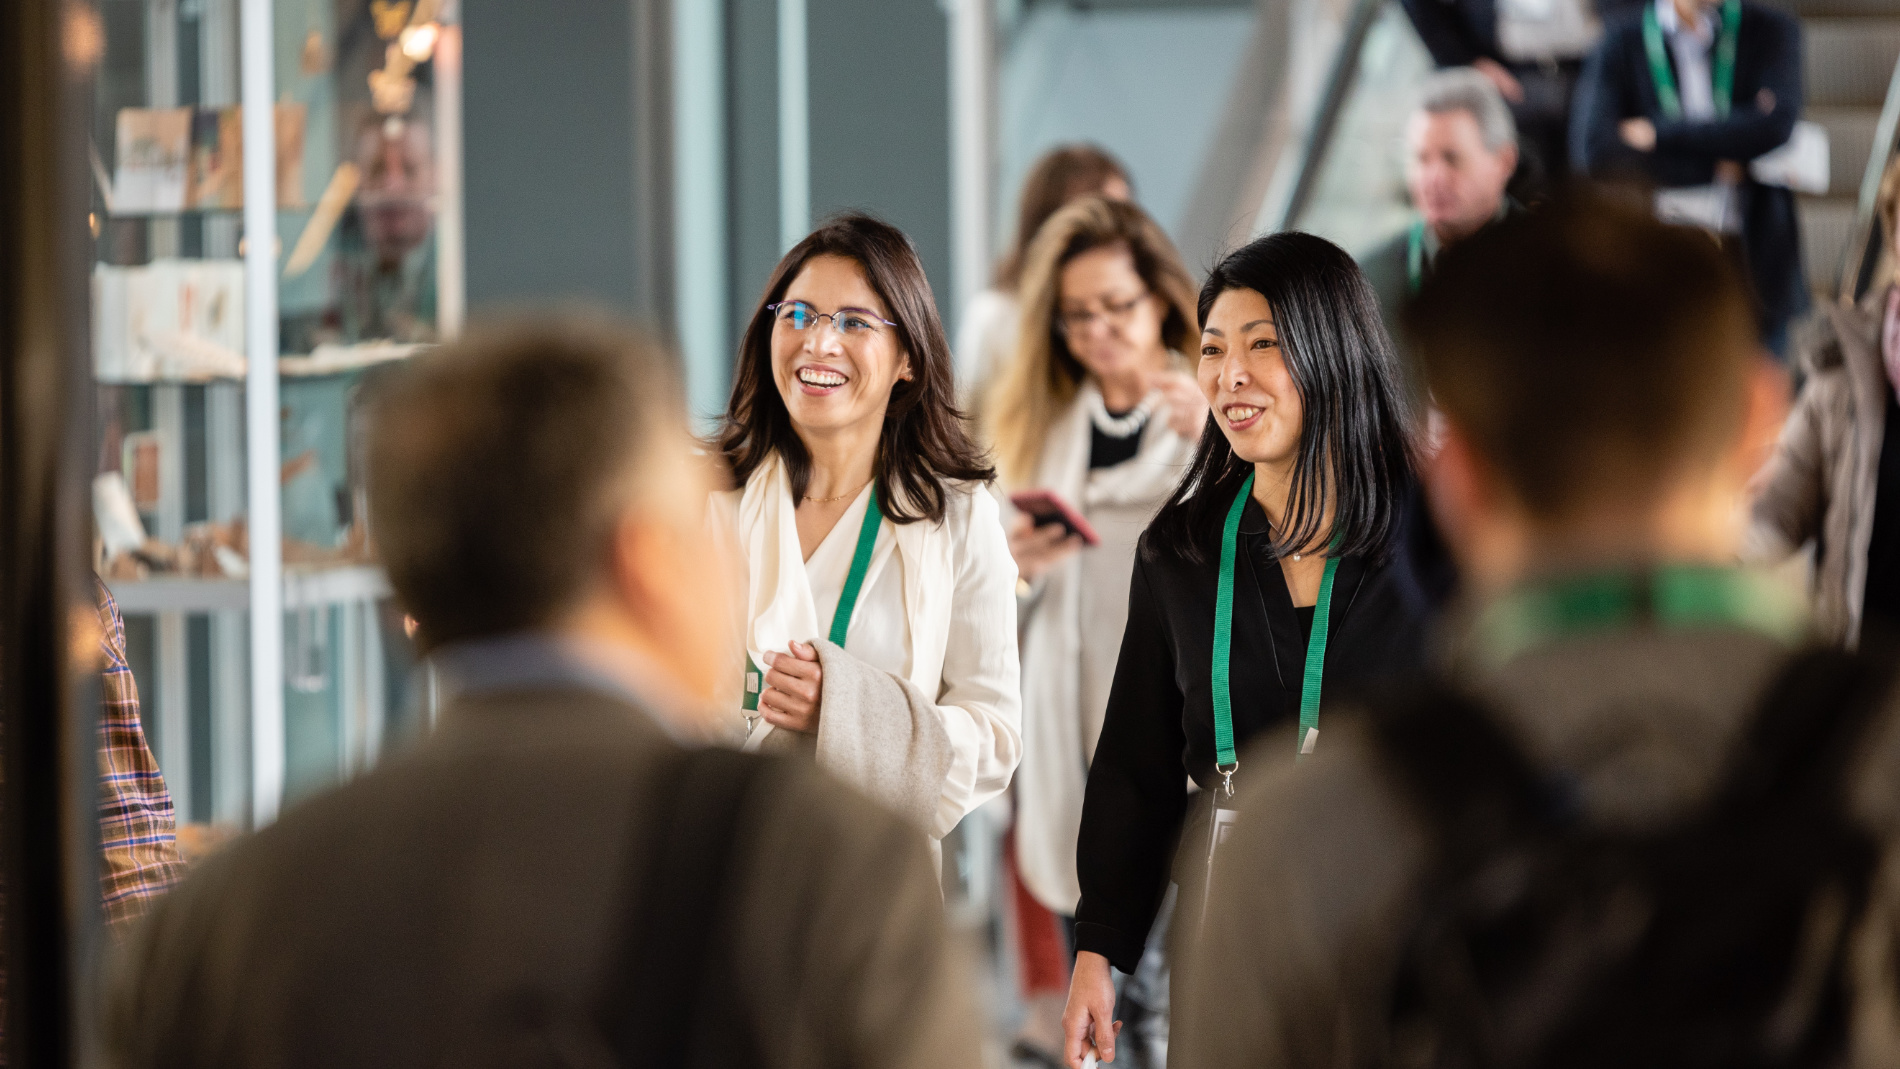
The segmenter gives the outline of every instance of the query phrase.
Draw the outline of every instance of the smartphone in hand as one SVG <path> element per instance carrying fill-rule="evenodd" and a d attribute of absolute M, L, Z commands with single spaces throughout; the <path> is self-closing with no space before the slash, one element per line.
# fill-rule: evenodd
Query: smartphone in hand
<path fill-rule="evenodd" d="M 1046 490 L 1025 490 L 1011 494 L 1010 502 L 1018 510 L 1030 516 L 1038 527 L 1050 524 L 1060 524 L 1072 535 L 1079 536 L 1085 546 L 1092 547 L 1100 544 L 1100 537 L 1081 513 L 1053 492 Z"/>

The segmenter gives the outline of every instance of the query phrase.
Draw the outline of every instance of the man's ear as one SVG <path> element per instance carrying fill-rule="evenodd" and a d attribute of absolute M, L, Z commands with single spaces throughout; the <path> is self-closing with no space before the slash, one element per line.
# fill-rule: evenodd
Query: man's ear
<path fill-rule="evenodd" d="M 1791 386 L 1787 372 L 1765 352 L 1757 360 L 1749 375 L 1744 401 L 1744 419 L 1734 447 L 1733 459 L 1743 482 L 1752 481 L 1772 456 L 1790 409 Z"/>
<path fill-rule="evenodd" d="M 1515 143 L 1507 143 L 1499 149 L 1500 161 L 1508 184 L 1510 177 L 1516 173 L 1520 159 L 1520 147 Z"/>
<path fill-rule="evenodd" d="M 1473 514 L 1482 511 L 1487 494 L 1484 486 L 1485 474 L 1467 435 L 1454 423 L 1440 415 L 1437 449 L 1423 465 L 1422 475 L 1433 518 L 1449 545 L 1463 541 Z"/>

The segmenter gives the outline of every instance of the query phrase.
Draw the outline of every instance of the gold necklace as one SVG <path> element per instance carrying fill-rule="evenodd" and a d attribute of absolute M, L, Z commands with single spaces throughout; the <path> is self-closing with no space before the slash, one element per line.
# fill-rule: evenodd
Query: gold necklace
<path fill-rule="evenodd" d="M 871 479 L 866 482 L 850 492 L 838 496 L 823 498 L 818 498 L 807 496 L 804 500 L 808 503 L 832 503 L 854 497 L 870 484 Z"/>

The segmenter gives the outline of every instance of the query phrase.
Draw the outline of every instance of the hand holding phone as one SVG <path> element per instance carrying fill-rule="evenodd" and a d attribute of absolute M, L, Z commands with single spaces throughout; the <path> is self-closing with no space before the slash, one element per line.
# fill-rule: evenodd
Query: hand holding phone
<path fill-rule="evenodd" d="M 1093 547 L 1100 544 L 1100 537 L 1080 512 L 1052 491 L 1039 489 L 1015 492 L 1010 496 L 1011 505 L 1031 518 L 1038 527 L 1059 523 L 1071 534 L 1081 537 L 1084 546 Z"/>

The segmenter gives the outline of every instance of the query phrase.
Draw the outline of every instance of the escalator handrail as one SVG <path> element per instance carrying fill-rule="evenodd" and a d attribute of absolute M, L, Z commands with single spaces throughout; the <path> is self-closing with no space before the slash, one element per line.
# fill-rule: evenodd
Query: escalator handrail
<path fill-rule="evenodd" d="M 1274 221 L 1273 230 L 1290 230 L 1307 207 L 1337 128 L 1340 115 L 1351 94 L 1365 40 L 1387 0 L 1356 0 L 1332 62 L 1325 85 L 1307 128 L 1298 163 L 1297 176 L 1280 218 Z"/>
<path fill-rule="evenodd" d="M 1900 135 L 1900 60 L 1896 62 L 1870 148 L 1869 158 L 1858 194 L 1856 216 L 1851 238 L 1843 254 L 1840 289 L 1843 301 L 1857 301 L 1863 294 L 1863 278 L 1869 267 L 1868 256 L 1876 256 L 1885 236 L 1875 233 L 1875 209 L 1880 183 L 1897 148 L 1896 137 Z"/>

